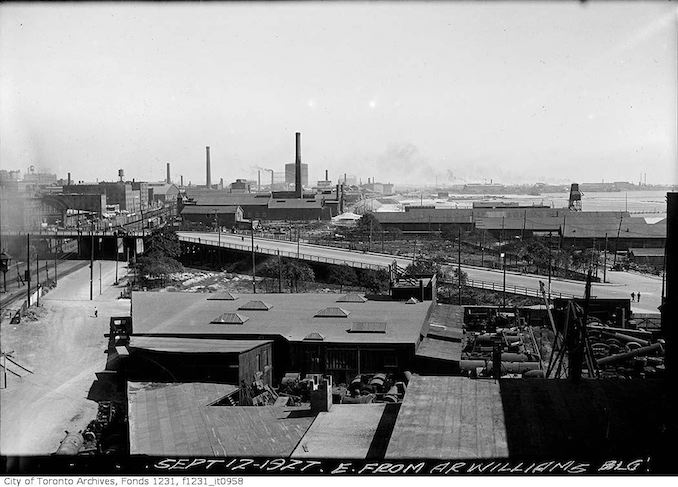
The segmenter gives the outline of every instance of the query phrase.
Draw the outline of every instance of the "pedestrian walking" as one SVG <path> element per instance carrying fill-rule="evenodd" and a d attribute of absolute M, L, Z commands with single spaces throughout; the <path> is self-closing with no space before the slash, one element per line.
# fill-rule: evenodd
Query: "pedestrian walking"
<path fill-rule="evenodd" d="M 98 316 L 98 310 L 95 306 L 94 311 L 94 317 L 97 318 Z"/>
<path fill-rule="evenodd" d="M 641 294 L 639 291 L 637 294 L 637 302 L 640 302 Z"/>
<path fill-rule="evenodd" d="M 632 292 L 631 294 L 632 302 L 635 302 L 635 292 Z"/>

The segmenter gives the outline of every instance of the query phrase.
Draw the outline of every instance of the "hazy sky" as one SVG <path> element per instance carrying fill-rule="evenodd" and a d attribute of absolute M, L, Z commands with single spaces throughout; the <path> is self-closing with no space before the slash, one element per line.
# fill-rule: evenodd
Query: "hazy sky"
<path fill-rule="evenodd" d="M 256 177 L 257 166 L 282 171 L 284 163 L 294 161 L 294 131 L 302 132 L 302 160 L 310 165 L 309 180 L 322 179 L 326 168 L 334 181 L 343 172 L 397 183 L 480 182 L 629 180 L 638 182 L 640 173 L 646 170 L 648 183 L 678 182 L 677 147 L 677 4 L 669 2 L 621 3 L 384 3 L 135 4 L 0 4 L 0 164 L 3 169 L 25 169 L 31 164 L 64 177 L 69 170 L 75 180 L 114 180 L 120 167 L 129 178 L 163 180 L 166 162 L 171 162 L 173 178 L 204 185 L 204 146 L 211 145 L 213 181 Z"/>

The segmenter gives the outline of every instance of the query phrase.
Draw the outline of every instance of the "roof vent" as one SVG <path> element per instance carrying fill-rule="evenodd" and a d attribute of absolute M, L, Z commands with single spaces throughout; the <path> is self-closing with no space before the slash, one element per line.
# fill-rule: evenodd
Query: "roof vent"
<path fill-rule="evenodd" d="M 303 341 L 322 341 L 324 340 L 324 336 L 323 336 L 317 332 L 312 332 L 303 338 Z"/>
<path fill-rule="evenodd" d="M 350 312 L 343 309 L 339 307 L 329 307 L 324 309 L 317 312 L 314 316 L 317 317 L 343 318 L 347 318 L 349 316 Z"/>
<path fill-rule="evenodd" d="M 238 308 L 240 310 L 258 310 L 265 311 L 270 310 L 273 306 L 258 300 L 253 300 L 246 303 Z"/>
<path fill-rule="evenodd" d="M 350 333 L 385 333 L 387 322 L 354 322 L 351 327 L 348 331 Z"/>
<path fill-rule="evenodd" d="M 210 323 L 217 324 L 244 324 L 249 318 L 245 316 L 239 315 L 241 314 L 231 312 L 227 312 L 212 320 Z"/>
<path fill-rule="evenodd" d="M 207 300 L 227 300 L 229 300 L 227 301 L 239 299 L 238 298 L 234 296 L 229 292 L 222 292 L 218 293 L 215 293 L 208 295 Z"/>
<path fill-rule="evenodd" d="M 405 304 L 416 304 L 420 302 L 416 299 L 417 298 L 412 297 L 405 302 Z"/>
<path fill-rule="evenodd" d="M 367 301 L 367 299 L 361 295 L 354 293 L 351 294 L 347 294 L 340 297 L 337 301 L 338 302 L 362 303 L 363 303 Z"/>

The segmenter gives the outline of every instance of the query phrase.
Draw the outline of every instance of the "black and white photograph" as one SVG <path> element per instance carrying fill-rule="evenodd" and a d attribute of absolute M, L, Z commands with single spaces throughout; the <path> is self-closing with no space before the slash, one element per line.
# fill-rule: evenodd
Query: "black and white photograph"
<path fill-rule="evenodd" d="M 468 1 L 126 2 L 0 2 L 0 472 L 5 486 L 105 485 L 246 486 L 251 481 L 379 481 L 451 477 L 668 476 L 677 475 L 678 413 L 678 1 Z"/>

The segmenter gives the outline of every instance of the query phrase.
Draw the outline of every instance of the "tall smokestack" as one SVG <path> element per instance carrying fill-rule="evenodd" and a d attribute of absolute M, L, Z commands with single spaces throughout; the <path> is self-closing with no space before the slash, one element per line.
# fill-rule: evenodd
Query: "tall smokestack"
<path fill-rule="evenodd" d="M 347 175 L 345 172 L 344 177 L 344 184 L 348 183 L 347 182 Z"/>
<path fill-rule="evenodd" d="M 181 175 L 180 178 L 180 186 L 182 187 L 184 186 L 184 182 L 183 175 Z"/>
<path fill-rule="evenodd" d="M 301 199 L 302 197 L 302 185 L 301 162 L 301 133 L 297 132 L 296 135 L 296 147 L 295 170 L 295 194 L 296 198 Z"/>
<path fill-rule="evenodd" d="M 328 172 L 327 168 L 325 171 L 325 181 L 329 181 Z"/>
<path fill-rule="evenodd" d="M 72 173 L 68 172 L 67 177 L 67 185 L 70 186 L 71 184 L 71 174 Z"/>
<path fill-rule="evenodd" d="M 210 147 L 206 145 L 206 185 L 209 189 L 211 186 L 211 176 L 210 155 Z"/>
<path fill-rule="evenodd" d="M 170 163 L 167 163 L 166 166 L 166 182 L 167 184 L 171 184 L 170 171 Z"/>
<path fill-rule="evenodd" d="M 258 170 L 257 191 L 260 192 L 261 190 L 261 177 L 260 179 L 261 172 L 262 171 Z"/>

